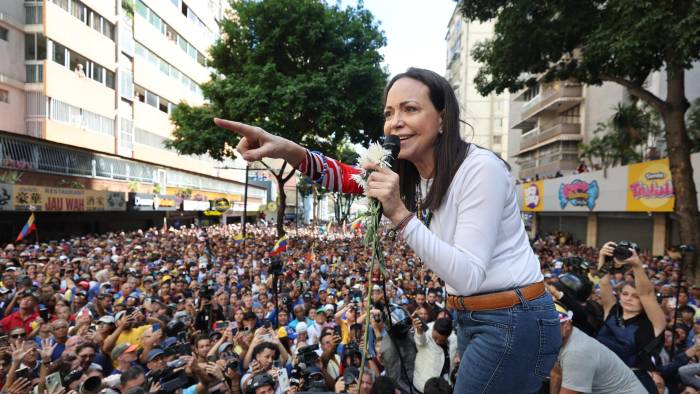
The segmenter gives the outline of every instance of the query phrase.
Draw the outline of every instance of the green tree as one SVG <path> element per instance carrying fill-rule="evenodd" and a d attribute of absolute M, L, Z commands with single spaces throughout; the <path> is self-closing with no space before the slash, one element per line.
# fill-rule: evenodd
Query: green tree
<path fill-rule="evenodd" d="M 688 132 L 690 136 L 691 144 L 691 151 L 696 152 L 700 151 L 700 97 L 693 102 L 691 107 L 688 111 Z"/>
<path fill-rule="evenodd" d="M 385 38 L 370 12 L 360 5 L 342 9 L 337 5 L 329 5 L 319 0 L 243 0 L 232 3 L 233 15 L 222 22 L 222 38 L 210 48 L 211 65 L 215 70 L 210 81 L 201 86 L 208 103 L 200 107 L 179 103 L 171 115 L 176 127 L 169 145 L 184 154 L 208 154 L 217 159 L 234 156 L 233 148 L 238 142 L 237 135 L 215 127 L 212 120 L 215 116 L 253 124 L 331 156 L 346 138 L 353 143 L 366 143 L 380 136 L 382 128 L 381 108 L 382 90 L 388 76 L 380 64 L 383 58 L 378 51 L 385 43 Z M 284 185 L 295 172 L 285 162 L 279 170 L 273 171 L 280 191 L 277 227 L 280 236 L 285 233 L 282 226 L 286 200 Z"/>
<path fill-rule="evenodd" d="M 619 103 L 613 116 L 606 123 L 599 123 L 597 129 L 593 132 L 597 135 L 587 143 L 579 144 L 579 154 L 580 158 L 592 164 L 596 160 L 606 169 L 611 166 L 624 165 L 640 162 L 647 157 L 652 146 L 648 144 L 650 140 L 654 142 L 664 133 L 657 115 L 650 107 L 644 105 L 640 106 L 635 102 L 625 104 Z"/>
<path fill-rule="evenodd" d="M 575 79 L 586 84 L 598 85 L 606 81 L 616 82 L 659 112 L 664 124 L 671 172 L 676 196 L 675 212 L 679 220 L 681 241 L 700 248 L 700 216 L 690 160 L 690 140 L 684 116 L 689 106 L 685 93 L 685 70 L 700 58 L 700 2 L 693 0 L 661 1 L 612 0 L 550 1 L 515 0 L 463 0 L 460 4 L 463 15 L 469 20 L 487 21 L 496 18 L 495 37 L 480 44 L 473 52 L 474 58 L 484 64 L 475 79 L 479 91 L 483 94 L 507 90 L 514 92 L 537 82 L 536 78 L 541 75 L 545 81 Z M 652 71 L 659 71 L 665 74 L 667 97 L 662 99 L 645 87 L 645 82 Z M 696 257 L 691 274 L 700 281 L 700 266 Z"/>

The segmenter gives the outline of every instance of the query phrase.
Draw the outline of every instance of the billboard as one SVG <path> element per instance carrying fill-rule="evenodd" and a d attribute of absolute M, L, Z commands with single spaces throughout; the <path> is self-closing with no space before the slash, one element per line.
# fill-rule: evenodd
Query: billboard
<path fill-rule="evenodd" d="M 522 201 L 521 210 L 525 212 L 535 212 L 543 210 L 544 192 L 544 182 L 540 180 L 538 181 L 526 182 L 521 185 L 522 189 Z"/>
<path fill-rule="evenodd" d="M 103 191 L 28 185 L 13 185 L 12 198 L 11 206 L 13 210 L 20 211 L 68 212 L 103 211 L 118 211 L 125 210 L 125 204 L 119 204 L 119 194 L 124 200 L 123 193 Z"/>
<path fill-rule="evenodd" d="M 633 164 L 628 167 L 627 190 L 627 211 L 644 212 L 672 212 L 675 204 L 675 196 L 669 166 L 668 159 L 663 159 L 643 163 Z"/>

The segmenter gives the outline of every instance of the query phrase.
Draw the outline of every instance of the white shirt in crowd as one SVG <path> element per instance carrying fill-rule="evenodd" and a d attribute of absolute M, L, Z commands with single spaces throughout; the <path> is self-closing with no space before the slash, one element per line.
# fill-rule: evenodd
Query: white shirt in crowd
<path fill-rule="evenodd" d="M 574 327 L 569 338 L 560 351 L 559 360 L 562 371 L 562 387 L 571 390 L 583 393 L 608 394 L 643 394 L 648 393 L 630 368 L 612 351 L 601 343 Z"/>

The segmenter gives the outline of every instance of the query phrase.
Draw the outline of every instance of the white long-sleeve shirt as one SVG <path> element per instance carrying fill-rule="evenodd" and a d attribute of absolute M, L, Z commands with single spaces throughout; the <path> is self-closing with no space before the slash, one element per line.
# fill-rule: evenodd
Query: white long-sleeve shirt
<path fill-rule="evenodd" d="M 489 151 L 472 145 L 466 158 L 456 173 L 441 205 L 433 214 L 429 229 L 421 222 L 415 218 L 408 223 L 402 233 L 408 244 L 429 268 L 446 282 L 448 294 L 467 295 L 508 289 L 537 282 L 543 280 L 539 262 L 530 245 L 520 213 L 514 180 L 504 162 Z M 421 186 L 425 197 L 428 181 L 424 179 Z"/>
<path fill-rule="evenodd" d="M 441 206 L 433 214 L 429 229 L 415 218 L 408 223 L 402 233 L 404 238 L 424 263 L 444 280 L 449 294 L 464 295 L 503 290 L 534 283 L 543 280 L 539 262 L 531 247 L 521 218 L 514 180 L 504 162 L 490 151 L 471 145 L 467 156 L 456 173 Z M 354 193 L 359 193 L 363 190 L 351 179 L 351 175 L 361 170 L 308 151 L 307 156 L 297 169 L 330 190 Z M 428 180 L 423 179 L 421 184 L 423 197 L 427 195 Z"/>

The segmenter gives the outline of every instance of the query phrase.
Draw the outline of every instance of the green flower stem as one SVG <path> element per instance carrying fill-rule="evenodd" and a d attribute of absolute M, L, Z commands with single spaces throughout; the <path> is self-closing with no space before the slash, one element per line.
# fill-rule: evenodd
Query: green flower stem
<path fill-rule="evenodd" d="M 367 360 L 368 350 L 368 345 L 369 328 L 371 324 L 371 291 L 373 284 L 373 273 L 375 261 L 381 257 L 378 252 L 377 235 L 379 224 L 379 219 L 377 216 L 379 209 L 379 202 L 371 198 L 369 206 L 369 219 L 366 230 L 365 239 L 365 247 L 370 247 L 372 252 L 369 267 L 367 274 L 367 281 L 368 285 L 365 303 L 365 312 L 364 343 L 365 347 L 362 352 L 359 380 L 359 384 L 361 385 L 365 369 L 365 365 Z"/>

